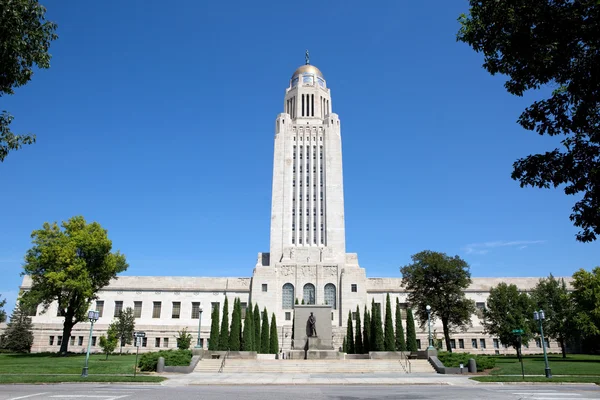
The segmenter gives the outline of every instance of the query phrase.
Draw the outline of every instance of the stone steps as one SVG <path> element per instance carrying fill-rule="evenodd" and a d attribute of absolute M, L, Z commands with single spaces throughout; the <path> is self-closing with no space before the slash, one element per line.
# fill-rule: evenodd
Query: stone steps
<path fill-rule="evenodd" d="M 230 373 L 406 373 L 400 361 L 396 360 L 253 360 L 227 359 L 223 372 Z M 213 373 L 218 372 L 221 365 L 222 360 L 202 360 L 196 365 L 195 372 L 209 372 Z M 411 360 L 411 373 L 436 373 L 427 360 Z"/>

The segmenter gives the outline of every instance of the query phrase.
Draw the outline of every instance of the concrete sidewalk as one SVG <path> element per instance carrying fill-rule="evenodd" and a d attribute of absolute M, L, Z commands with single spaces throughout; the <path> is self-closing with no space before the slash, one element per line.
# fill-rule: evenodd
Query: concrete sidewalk
<path fill-rule="evenodd" d="M 465 386 L 474 386 L 480 384 L 464 376 L 428 374 L 390 374 L 384 373 L 362 374 L 317 374 L 259 373 L 191 373 L 189 374 L 159 374 L 170 379 L 163 382 L 163 386 L 215 385 L 442 385 Z"/>

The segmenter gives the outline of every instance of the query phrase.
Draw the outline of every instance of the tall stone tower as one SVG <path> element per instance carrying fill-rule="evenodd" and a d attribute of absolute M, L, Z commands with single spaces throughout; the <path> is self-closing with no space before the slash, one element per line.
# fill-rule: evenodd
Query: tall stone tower
<path fill-rule="evenodd" d="M 366 301 L 366 280 L 364 269 L 359 268 L 356 254 L 346 254 L 345 245 L 344 197 L 343 188 L 341 130 L 339 116 L 332 112 L 331 92 L 322 73 L 317 67 L 310 65 L 307 52 L 306 62 L 293 73 L 286 89 L 284 100 L 284 112 L 278 115 L 275 122 L 275 134 L 270 241 L 270 254 L 261 253 L 254 271 L 251 292 L 251 301 L 260 305 L 274 305 L 278 320 L 291 323 L 290 316 L 295 300 L 311 304 L 326 304 L 332 307 L 332 322 L 341 326 L 344 314 Z"/>

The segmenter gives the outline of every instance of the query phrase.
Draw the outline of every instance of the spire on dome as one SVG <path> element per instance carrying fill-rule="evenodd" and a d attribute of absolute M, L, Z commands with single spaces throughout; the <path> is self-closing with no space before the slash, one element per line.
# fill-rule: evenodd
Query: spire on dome
<path fill-rule="evenodd" d="M 305 65 L 310 65 L 310 60 L 308 48 L 305 53 Z"/>

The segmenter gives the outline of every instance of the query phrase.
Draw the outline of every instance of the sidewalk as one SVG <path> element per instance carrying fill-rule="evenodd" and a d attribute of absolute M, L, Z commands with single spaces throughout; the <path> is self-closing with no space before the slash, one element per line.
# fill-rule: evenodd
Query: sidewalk
<path fill-rule="evenodd" d="M 386 374 L 382 373 L 364 374 L 313 374 L 261 373 L 196 373 L 186 374 L 159 374 L 170 379 L 163 382 L 163 386 L 213 385 L 438 385 L 471 386 L 479 385 L 479 383 L 462 376 L 429 374 Z"/>

